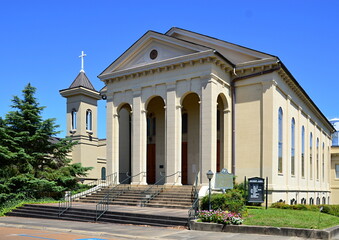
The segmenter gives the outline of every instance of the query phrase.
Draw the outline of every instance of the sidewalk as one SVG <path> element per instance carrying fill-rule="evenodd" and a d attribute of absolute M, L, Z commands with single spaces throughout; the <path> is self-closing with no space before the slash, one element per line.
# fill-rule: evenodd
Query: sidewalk
<path fill-rule="evenodd" d="M 133 239 L 172 239 L 170 240 L 195 239 L 200 240 L 215 239 L 250 240 L 286 240 L 288 239 L 299 240 L 303 238 L 291 237 L 285 237 L 268 235 L 248 234 L 228 233 L 224 233 L 200 231 L 193 231 L 184 229 L 166 228 L 142 226 L 115 224 L 106 224 L 57 220 L 11 217 L 0 217 L 0 227 L 10 227 L 22 229 L 32 229 L 47 230 L 65 232 L 70 232 L 78 234 L 84 234 L 94 236 L 98 238 Z"/>

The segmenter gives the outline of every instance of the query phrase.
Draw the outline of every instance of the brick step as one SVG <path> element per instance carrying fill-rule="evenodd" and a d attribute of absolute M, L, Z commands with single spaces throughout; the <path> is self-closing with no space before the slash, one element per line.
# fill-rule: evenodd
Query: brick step
<path fill-rule="evenodd" d="M 154 199 L 149 202 L 151 203 L 156 203 L 163 204 L 161 203 L 168 204 L 179 204 L 188 205 L 192 205 L 192 201 L 181 201 L 171 200 L 173 201 L 165 200 Z"/>
<path fill-rule="evenodd" d="M 184 194 L 186 195 L 182 194 L 170 194 L 162 192 L 163 193 L 161 193 L 157 196 L 161 197 L 172 198 L 192 198 L 192 195 L 190 194 Z"/>
<path fill-rule="evenodd" d="M 163 204 L 153 203 L 149 203 L 145 205 L 148 207 L 161 208 L 165 208 L 182 209 L 187 209 L 187 210 L 191 208 L 192 205 L 191 204 L 187 205 L 180 205 L 182 204 L 177 205 L 170 203 L 172 204 Z"/>

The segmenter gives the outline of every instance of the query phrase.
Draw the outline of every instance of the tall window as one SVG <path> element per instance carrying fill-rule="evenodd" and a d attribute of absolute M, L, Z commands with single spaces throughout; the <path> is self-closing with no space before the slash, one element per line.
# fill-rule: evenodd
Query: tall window
<path fill-rule="evenodd" d="M 335 167 L 335 178 L 338 179 L 339 179 L 339 164 L 336 164 Z"/>
<path fill-rule="evenodd" d="M 87 110 L 86 113 L 86 130 L 92 131 L 92 112 L 91 110 Z"/>
<path fill-rule="evenodd" d="M 301 143 L 302 144 L 301 147 L 301 173 L 302 177 L 305 177 L 305 130 L 304 126 L 302 126 L 302 130 Z"/>
<path fill-rule="evenodd" d="M 106 180 L 106 169 L 107 168 L 103 167 L 101 169 L 101 178 L 102 180 Z"/>
<path fill-rule="evenodd" d="M 322 181 L 324 181 L 325 170 L 324 163 L 325 150 L 324 146 L 325 148 L 325 145 L 323 141 L 322 148 Z"/>
<path fill-rule="evenodd" d="M 77 113 L 75 109 L 73 109 L 71 115 L 71 124 L 72 130 L 76 129 L 77 128 L 76 123 L 76 117 Z"/>
<path fill-rule="evenodd" d="M 278 117 L 278 173 L 282 173 L 283 171 L 282 167 L 283 165 L 282 161 L 283 155 L 283 113 L 282 108 L 279 108 Z"/>
<path fill-rule="evenodd" d="M 311 132 L 310 135 L 310 179 L 314 178 L 313 177 L 313 166 L 312 153 L 313 143 L 312 145 L 313 141 L 313 136 Z"/>
<path fill-rule="evenodd" d="M 318 181 L 319 179 L 319 138 L 317 138 L 316 147 L 316 177 Z"/>
<path fill-rule="evenodd" d="M 295 120 L 296 119 L 292 118 L 291 125 L 291 175 L 295 175 Z"/>

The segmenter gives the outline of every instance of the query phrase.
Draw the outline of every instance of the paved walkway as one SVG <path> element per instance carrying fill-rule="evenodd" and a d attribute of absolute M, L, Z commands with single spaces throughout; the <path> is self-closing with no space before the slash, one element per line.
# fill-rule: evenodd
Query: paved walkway
<path fill-rule="evenodd" d="M 109 224 L 81 222 L 58 220 L 12 217 L 0 217 L 0 228 L 13 228 L 14 232 L 23 233 L 22 229 L 29 229 L 76 234 L 78 235 L 89 236 L 85 239 L 93 239 L 97 238 L 102 239 L 155 239 L 172 240 L 195 239 L 199 240 L 216 239 L 249 240 L 247 239 L 256 240 L 299 240 L 303 238 L 291 237 L 272 236 L 252 234 L 225 233 L 194 231 L 192 231 L 180 228 L 167 228 L 142 226 L 115 224 Z M 58 240 L 67 239 L 59 237 L 54 239 Z M 34 238 L 28 236 L 27 240 L 33 240 Z M 8 240 L 11 238 L 6 238 L 4 239 Z M 73 239 L 68 236 L 68 239 Z M 36 238 L 42 238 L 38 236 Z"/>

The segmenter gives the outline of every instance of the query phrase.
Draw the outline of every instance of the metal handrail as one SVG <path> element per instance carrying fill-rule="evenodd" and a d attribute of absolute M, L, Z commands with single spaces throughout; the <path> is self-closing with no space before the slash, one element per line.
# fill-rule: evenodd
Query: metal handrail
<path fill-rule="evenodd" d="M 107 186 L 107 183 L 111 183 L 116 179 L 117 175 L 117 173 L 115 172 L 111 174 L 106 176 L 105 179 L 98 179 L 88 183 L 87 185 L 92 186 L 96 186 L 102 184 L 106 184 Z M 112 180 L 113 178 L 113 181 Z"/>
<path fill-rule="evenodd" d="M 58 215 L 59 219 L 63 213 L 64 214 L 68 209 L 72 207 L 72 193 L 69 191 L 67 191 L 65 195 L 65 200 L 67 201 L 59 201 Z"/>
<path fill-rule="evenodd" d="M 86 184 L 94 187 L 79 193 L 72 195 L 72 200 L 77 199 L 97 191 L 101 190 L 102 187 L 108 187 L 112 185 L 116 185 L 117 181 L 117 174 L 115 171 L 114 173 L 107 176 L 106 175 L 106 180 L 99 179 L 89 183 L 90 184 Z"/>
<path fill-rule="evenodd" d="M 96 208 L 96 221 L 98 221 L 103 214 L 108 211 L 109 207 L 109 202 L 113 201 L 116 197 L 120 196 L 126 189 L 123 189 L 113 196 L 111 196 L 116 189 L 120 189 L 118 188 L 132 178 L 142 174 L 146 174 L 145 172 L 141 172 L 133 176 L 129 176 L 127 171 L 126 175 L 127 177 L 127 178 L 111 189 L 109 191 L 102 199 L 102 200 L 97 203 Z M 128 189 L 127 190 L 131 187 L 130 186 L 126 188 Z"/>
<path fill-rule="evenodd" d="M 192 220 L 190 219 L 195 219 L 197 216 L 199 208 L 199 199 L 198 186 L 199 182 L 200 170 L 196 175 L 194 185 L 193 183 L 192 190 L 192 202 L 193 200 L 192 207 L 189 209 L 188 214 L 188 221 Z"/>
<path fill-rule="evenodd" d="M 165 176 L 167 175 L 162 176 L 162 172 L 160 172 L 160 174 L 162 177 L 155 183 L 143 192 L 142 194 L 148 194 L 146 193 L 151 191 L 150 190 L 156 186 L 157 187 L 157 191 L 154 191 L 153 194 L 149 195 L 145 195 L 144 199 L 142 200 L 141 201 L 140 206 L 143 207 L 151 200 L 153 199 L 163 191 L 164 187 L 164 185 L 160 185 L 159 183 L 163 180 L 169 177 L 173 176 L 177 174 L 180 176 L 181 171 L 176 171 L 178 172 Z M 160 188 L 159 190 L 159 186 L 163 186 Z M 175 182 L 174 183 L 175 185 Z"/>

